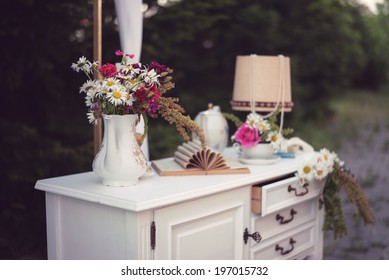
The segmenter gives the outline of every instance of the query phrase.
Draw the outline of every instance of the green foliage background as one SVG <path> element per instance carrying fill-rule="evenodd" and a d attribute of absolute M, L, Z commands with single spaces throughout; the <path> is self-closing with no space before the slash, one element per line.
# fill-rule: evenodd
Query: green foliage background
<path fill-rule="evenodd" d="M 285 55 L 291 57 L 293 99 L 295 106 L 293 113 L 287 115 L 286 123 L 297 131 L 304 131 L 308 120 L 320 124 L 331 118 L 330 103 L 350 88 L 366 89 L 377 92 L 386 85 L 389 65 L 388 43 L 389 21 L 389 0 L 380 6 L 378 14 L 372 14 L 354 1 L 338 0 L 195 0 L 184 0 L 162 7 L 155 1 L 147 0 L 148 12 L 144 22 L 142 62 L 156 60 L 173 68 L 176 87 L 170 94 L 179 97 L 183 106 L 192 117 L 207 107 L 208 101 L 220 105 L 224 112 L 232 112 L 229 103 L 232 94 L 235 59 L 237 55 L 259 54 L 264 55 Z M 9 8 L 0 10 L 0 75 L 1 79 L 0 142 L 1 165 L 0 206 L 0 258 L 10 259 L 31 258 L 46 258 L 44 194 L 34 189 L 35 180 L 91 170 L 93 157 L 92 128 L 87 122 L 83 96 L 78 94 L 78 89 L 84 81 L 83 77 L 71 70 L 70 65 L 83 55 L 92 59 L 93 1 L 61 0 L 44 1 L 32 0 L 15 0 L 8 3 Z M 151 159 L 168 156 L 181 140 L 174 128 L 158 120 L 151 120 L 149 142 Z M 114 51 L 120 47 L 113 0 L 104 0 L 103 5 L 103 63 L 115 61 Z"/>

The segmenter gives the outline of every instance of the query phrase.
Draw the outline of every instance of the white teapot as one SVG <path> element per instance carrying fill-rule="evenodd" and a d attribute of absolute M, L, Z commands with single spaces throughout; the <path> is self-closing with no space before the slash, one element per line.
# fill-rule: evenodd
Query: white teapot
<path fill-rule="evenodd" d="M 221 112 L 219 105 L 214 107 L 212 103 L 208 103 L 208 110 L 200 112 L 195 118 L 194 121 L 203 129 L 206 142 L 207 146 L 221 154 L 226 147 L 228 142 L 229 134 L 229 130 L 227 121 Z M 196 135 L 192 133 L 192 139 L 197 139 Z"/>

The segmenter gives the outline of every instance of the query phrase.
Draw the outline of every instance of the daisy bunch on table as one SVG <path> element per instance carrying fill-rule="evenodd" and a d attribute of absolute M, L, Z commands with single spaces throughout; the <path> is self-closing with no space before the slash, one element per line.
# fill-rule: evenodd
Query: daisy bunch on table
<path fill-rule="evenodd" d="M 367 195 L 364 193 L 363 188 L 358 180 L 351 171 L 345 168 L 345 163 L 340 159 L 336 153 L 325 148 L 318 152 L 314 153 L 312 157 L 301 165 L 296 174 L 299 179 L 301 185 L 308 183 L 312 180 L 324 181 L 324 187 L 321 200 L 325 210 L 325 214 L 323 230 L 328 231 L 332 231 L 335 239 L 339 238 L 347 234 L 347 227 L 344 220 L 344 215 L 342 201 L 340 195 L 340 191 L 344 191 L 347 196 L 357 209 L 359 214 L 363 220 L 365 224 L 370 224 L 374 223 L 374 212 L 370 207 Z"/>

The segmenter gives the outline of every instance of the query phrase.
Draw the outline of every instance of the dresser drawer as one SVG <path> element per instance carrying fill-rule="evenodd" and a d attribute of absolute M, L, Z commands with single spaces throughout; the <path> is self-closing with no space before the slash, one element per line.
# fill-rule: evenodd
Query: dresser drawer
<path fill-rule="evenodd" d="M 309 200 L 283 209 L 282 209 L 270 214 L 263 217 L 259 215 L 252 214 L 251 219 L 251 227 L 254 232 L 259 232 L 263 239 L 265 239 L 283 232 L 314 219 L 316 217 L 318 204 L 317 203 L 317 198 Z M 256 244 L 253 240 L 251 244 Z"/>
<path fill-rule="evenodd" d="M 272 183 L 252 187 L 252 211 L 263 216 L 273 213 L 279 210 L 308 200 L 318 196 L 320 193 L 323 182 L 319 181 L 310 181 L 309 183 L 301 184 L 296 176 Z"/>
<path fill-rule="evenodd" d="M 274 259 L 292 259 L 301 257 L 302 253 L 313 249 L 315 245 L 315 224 L 313 220 L 311 222 L 287 232 L 276 236 L 274 238 L 262 239 L 262 241 L 255 246 L 253 246 L 250 250 L 251 259 L 263 259 L 267 260 Z"/>

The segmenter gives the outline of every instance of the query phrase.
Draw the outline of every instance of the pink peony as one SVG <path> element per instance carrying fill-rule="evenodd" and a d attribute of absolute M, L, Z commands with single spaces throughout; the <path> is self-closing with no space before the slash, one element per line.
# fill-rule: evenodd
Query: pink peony
<path fill-rule="evenodd" d="M 117 75 L 117 69 L 115 65 L 108 63 L 103 65 L 99 68 L 99 72 L 105 77 L 113 77 Z"/>
<path fill-rule="evenodd" d="M 261 141 L 261 137 L 260 137 L 257 129 L 253 127 L 252 127 L 246 123 L 244 123 L 236 132 L 234 136 L 235 136 L 235 141 L 239 142 L 242 146 L 247 147 L 251 147 L 255 145 Z"/>

